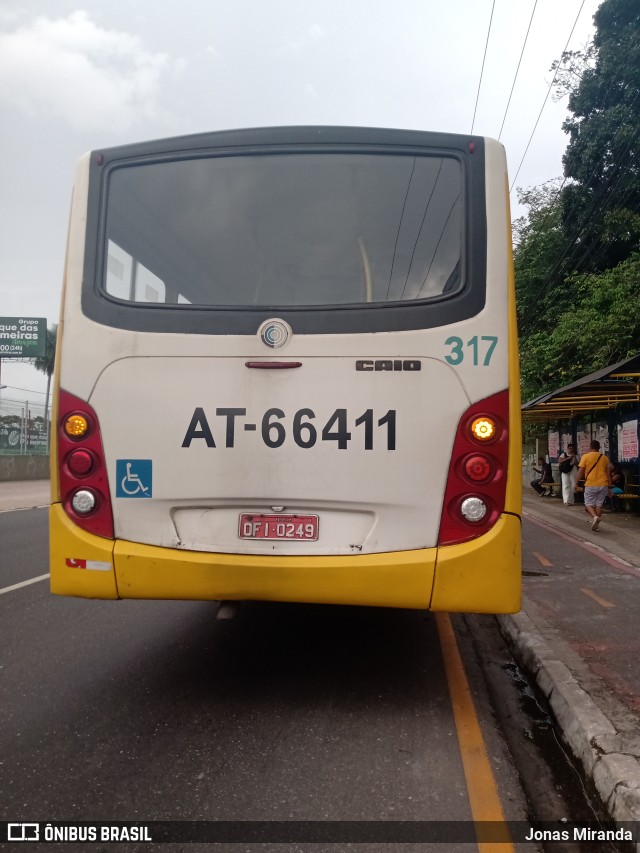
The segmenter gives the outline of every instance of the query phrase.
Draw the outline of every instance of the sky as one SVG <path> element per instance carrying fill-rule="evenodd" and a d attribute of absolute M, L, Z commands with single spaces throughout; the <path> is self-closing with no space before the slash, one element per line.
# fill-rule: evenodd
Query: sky
<path fill-rule="evenodd" d="M 136 141 L 232 128 L 311 124 L 409 128 L 500 137 L 507 149 L 514 217 L 526 211 L 518 205 L 516 189 L 534 186 L 560 176 L 567 139 L 561 126 L 568 114 L 567 101 L 546 100 L 553 77 L 551 65 L 565 49 L 581 50 L 593 34 L 593 16 L 601 0 L 271 0 L 186 0 L 169 4 L 145 0 L 0 0 L 0 317 L 46 317 L 50 326 L 58 320 L 67 225 L 75 164 L 85 151 Z M 44 401 L 46 378 L 30 365 L 3 360 L 0 373 L 1 399 Z"/>

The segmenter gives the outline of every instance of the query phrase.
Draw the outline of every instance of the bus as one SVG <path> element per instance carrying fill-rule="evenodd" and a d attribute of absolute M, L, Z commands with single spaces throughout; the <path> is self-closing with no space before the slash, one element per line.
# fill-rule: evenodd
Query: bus
<path fill-rule="evenodd" d="M 489 138 L 420 131 L 346 127 L 285 127 L 221 131 L 96 150 L 83 157 L 77 167 L 70 218 L 55 375 L 50 522 L 51 591 L 56 594 L 103 599 L 263 600 L 496 613 L 520 610 L 521 448 L 517 340 L 506 161 L 503 146 Z"/>

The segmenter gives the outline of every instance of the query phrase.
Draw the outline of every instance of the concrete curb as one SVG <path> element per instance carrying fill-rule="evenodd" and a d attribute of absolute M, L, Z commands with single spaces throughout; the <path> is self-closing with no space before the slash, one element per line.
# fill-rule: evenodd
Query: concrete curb
<path fill-rule="evenodd" d="M 568 667 L 557 659 L 552 650 L 542 638 L 533 622 L 524 611 L 517 614 L 497 617 L 501 631 L 516 658 L 533 677 L 546 698 L 573 753 L 581 762 L 585 772 L 594 785 L 610 817 L 618 823 L 640 822 L 640 751 L 622 753 L 610 751 L 618 740 L 616 729 L 574 677 Z"/>

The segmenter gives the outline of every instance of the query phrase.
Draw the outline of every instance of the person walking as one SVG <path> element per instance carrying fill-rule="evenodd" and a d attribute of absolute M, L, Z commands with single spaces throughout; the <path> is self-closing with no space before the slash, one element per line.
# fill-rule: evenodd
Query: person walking
<path fill-rule="evenodd" d="M 606 498 L 612 494 L 611 467 L 609 459 L 600 452 L 600 442 L 594 439 L 590 445 L 590 450 L 580 458 L 577 480 L 585 480 L 584 495 L 584 505 L 585 511 L 590 517 L 592 531 L 597 532 L 600 525 L 602 513 L 602 507 Z"/>
<path fill-rule="evenodd" d="M 575 487 L 577 482 L 578 470 L 578 460 L 575 451 L 575 447 L 573 443 L 569 443 L 566 450 L 558 457 L 559 469 L 561 477 L 562 493 L 563 501 L 565 506 L 570 506 L 575 504 Z"/>

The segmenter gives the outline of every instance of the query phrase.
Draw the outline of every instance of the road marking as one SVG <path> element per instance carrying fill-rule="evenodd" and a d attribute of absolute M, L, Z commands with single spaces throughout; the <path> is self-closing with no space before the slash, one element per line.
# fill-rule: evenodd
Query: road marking
<path fill-rule="evenodd" d="M 435 613 L 458 738 L 471 809 L 478 836 L 478 850 L 482 853 L 514 853 L 514 848 L 509 834 L 488 755 L 449 615 L 445 613 Z M 496 823 L 504 823 L 504 837 L 491 842 L 482 842 L 482 822 L 488 822 Z"/>
<path fill-rule="evenodd" d="M 16 512 L 27 511 L 34 509 L 41 509 L 43 508 L 48 509 L 51 504 L 46 504 L 44 505 L 39 505 L 23 507 L 16 507 L 8 509 L 0 510 L 0 514 L 12 512 Z"/>
<path fill-rule="evenodd" d="M 47 579 L 51 576 L 48 572 L 47 574 L 42 575 L 22 582 L 0 589 L 0 595 L 10 592 Z"/>
<path fill-rule="evenodd" d="M 545 556 L 537 552 L 533 552 L 533 554 L 538 560 L 543 567 L 551 568 L 553 565 Z"/>
<path fill-rule="evenodd" d="M 602 606 L 606 608 L 615 608 L 615 604 L 599 596 L 589 588 L 580 588 L 580 591 Z"/>
<path fill-rule="evenodd" d="M 576 545 L 607 563 L 618 570 L 636 577 L 640 577 L 640 568 L 633 565 L 622 558 L 615 555 L 607 553 L 603 548 L 582 538 L 577 534 L 573 534 L 560 530 L 540 519 L 523 509 L 523 518 L 532 523 L 552 532 L 557 536 Z"/>

